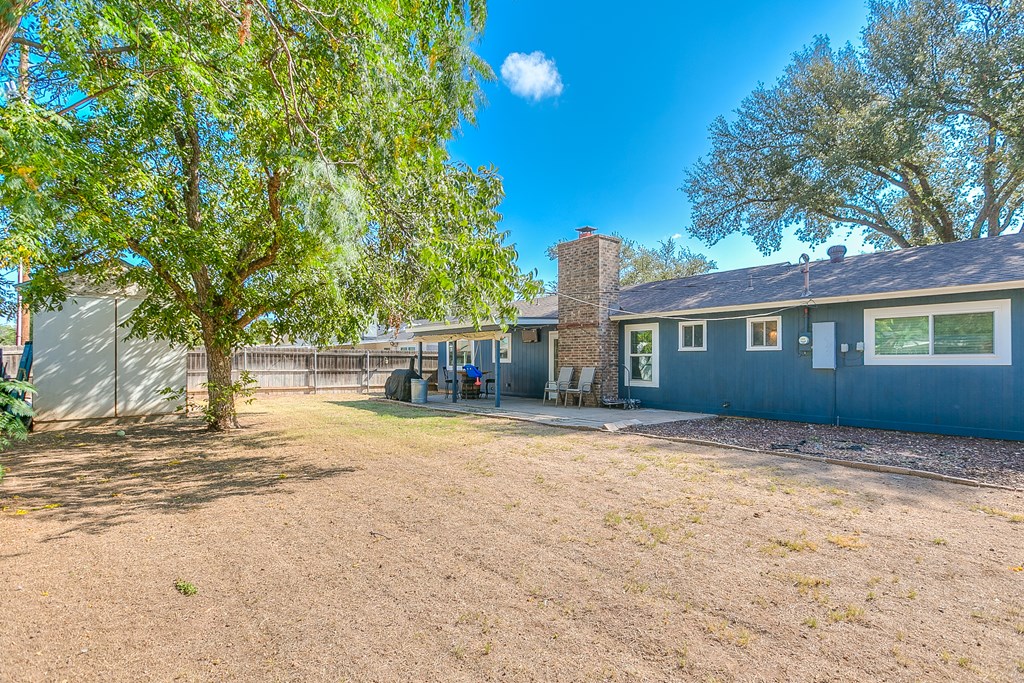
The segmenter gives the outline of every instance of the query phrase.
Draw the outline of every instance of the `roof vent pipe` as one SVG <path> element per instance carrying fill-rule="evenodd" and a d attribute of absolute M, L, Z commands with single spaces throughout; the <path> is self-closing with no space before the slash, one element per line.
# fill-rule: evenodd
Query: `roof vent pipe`
<path fill-rule="evenodd" d="M 835 245 L 828 248 L 827 252 L 826 252 L 830 259 L 830 263 L 843 263 L 847 248 L 843 245 Z"/>
<path fill-rule="evenodd" d="M 810 297 L 809 280 L 809 274 L 810 270 L 809 265 L 810 258 L 808 254 L 804 253 L 799 257 L 799 262 L 801 265 L 801 271 L 804 276 L 804 284 L 803 297 Z"/>
<path fill-rule="evenodd" d="M 598 231 L 596 228 L 589 226 L 585 226 L 575 229 L 579 234 L 580 239 L 590 236 Z"/>

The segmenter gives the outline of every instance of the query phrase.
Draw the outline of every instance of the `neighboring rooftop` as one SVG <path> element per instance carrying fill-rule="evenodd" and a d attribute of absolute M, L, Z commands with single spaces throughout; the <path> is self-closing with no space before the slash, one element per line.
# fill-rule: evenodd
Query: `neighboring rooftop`
<path fill-rule="evenodd" d="M 558 299 L 557 295 L 546 295 L 548 296 L 539 297 L 530 302 L 524 301 L 516 301 L 515 305 L 519 312 L 519 318 L 538 319 L 557 319 L 558 315 Z"/>

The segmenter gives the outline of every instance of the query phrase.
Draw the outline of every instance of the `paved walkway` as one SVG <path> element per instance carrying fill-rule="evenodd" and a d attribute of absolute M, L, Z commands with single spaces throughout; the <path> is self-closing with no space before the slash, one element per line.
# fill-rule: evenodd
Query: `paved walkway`
<path fill-rule="evenodd" d="M 683 420 L 701 419 L 712 416 L 704 414 L 651 409 L 624 410 L 611 408 L 567 407 L 539 400 L 515 397 L 502 397 L 500 409 L 493 406 L 493 398 L 461 399 L 456 403 L 452 403 L 441 394 L 430 394 L 426 405 L 419 405 L 431 409 L 476 414 L 492 415 L 556 426 L 591 429 L 604 429 L 614 431 L 624 426 L 623 422 L 634 420 L 633 425 L 651 425 Z"/>

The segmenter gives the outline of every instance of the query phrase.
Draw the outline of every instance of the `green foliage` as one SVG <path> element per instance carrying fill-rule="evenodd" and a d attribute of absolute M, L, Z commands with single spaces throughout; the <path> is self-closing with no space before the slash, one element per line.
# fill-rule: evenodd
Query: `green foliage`
<path fill-rule="evenodd" d="M 716 264 L 703 255 L 692 251 L 671 238 L 659 242 L 657 247 L 651 248 L 616 233 L 612 234 L 621 240 L 621 259 L 620 282 L 625 286 L 702 274 L 716 269 Z M 562 241 L 547 248 L 547 254 L 550 259 L 557 260 L 557 247 Z"/>
<path fill-rule="evenodd" d="M 34 413 L 31 407 L 25 399 L 26 395 L 34 392 L 33 386 L 27 382 L 11 379 L 0 379 L 0 450 L 9 446 L 12 440 L 26 440 L 28 433 L 28 426 Z"/>
<path fill-rule="evenodd" d="M 16 340 L 16 330 L 13 324 L 0 323 L 0 346 L 7 345 L 14 345 Z"/>
<path fill-rule="evenodd" d="M 175 590 L 184 596 L 189 597 L 196 595 L 198 592 L 198 588 L 193 583 L 178 579 L 174 583 Z"/>
<path fill-rule="evenodd" d="M 516 252 L 497 227 L 503 186 L 494 168 L 471 169 L 450 160 L 445 145 L 464 123 L 473 123 L 482 80 L 494 77 L 487 65 L 469 48 L 485 21 L 484 3 L 427 3 L 409 11 L 397 4 L 331 0 L 284 0 L 272 4 L 197 0 L 185 6 L 171 0 L 74 0 L 33 5 L 21 26 L 34 43 L 28 96 L 6 103 L 0 121 L 0 227 L 8 260 L 32 259 L 34 280 L 26 296 L 32 306 L 59 306 L 74 286 L 100 284 L 145 292 L 146 298 L 130 319 L 131 334 L 207 348 L 213 427 L 226 428 L 235 420 L 228 357 L 239 346 L 294 338 L 321 345 L 356 339 L 372 318 L 393 325 L 416 318 L 440 318 L 455 311 L 475 322 L 515 316 L 512 300 L 537 294 L 539 286 L 516 266 Z M 0 79 L 16 78 L 16 59 L 8 55 Z"/>
<path fill-rule="evenodd" d="M 833 48 L 824 37 L 798 54 L 774 87 L 760 86 L 743 101 L 732 122 L 720 117 L 711 127 L 712 150 L 688 172 L 684 188 L 693 204 L 693 234 L 711 245 L 737 231 L 749 235 L 764 254 L 778 249 L 784 232 L 794 227 L 799 238 L 811 244 L 825 243 L 836 230 L 862 230 L 867 241 L 882 249 L 997 235 L 1021 227 L 1024 196 L 1024 5 L 1007 0 L 885 0 L 872 3 L 862 45 Z"/>

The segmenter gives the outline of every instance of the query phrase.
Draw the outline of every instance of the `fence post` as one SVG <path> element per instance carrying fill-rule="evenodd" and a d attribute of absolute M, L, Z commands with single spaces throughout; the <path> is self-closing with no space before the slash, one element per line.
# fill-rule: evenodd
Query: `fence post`
<path fill-rule="evenodd" d="M 370 384 L 370 351 L 366 349 L 365 358 L 365 393 L 369 394 Z"/>
<path fill-rule="evenodd" d="M 312 377 L 313 393 L 316 394 L 318 390 L 317 372 L 318 366 L 318 352 L 316 346 L 312 350 L 312 360 L 313 364 Z"/>

